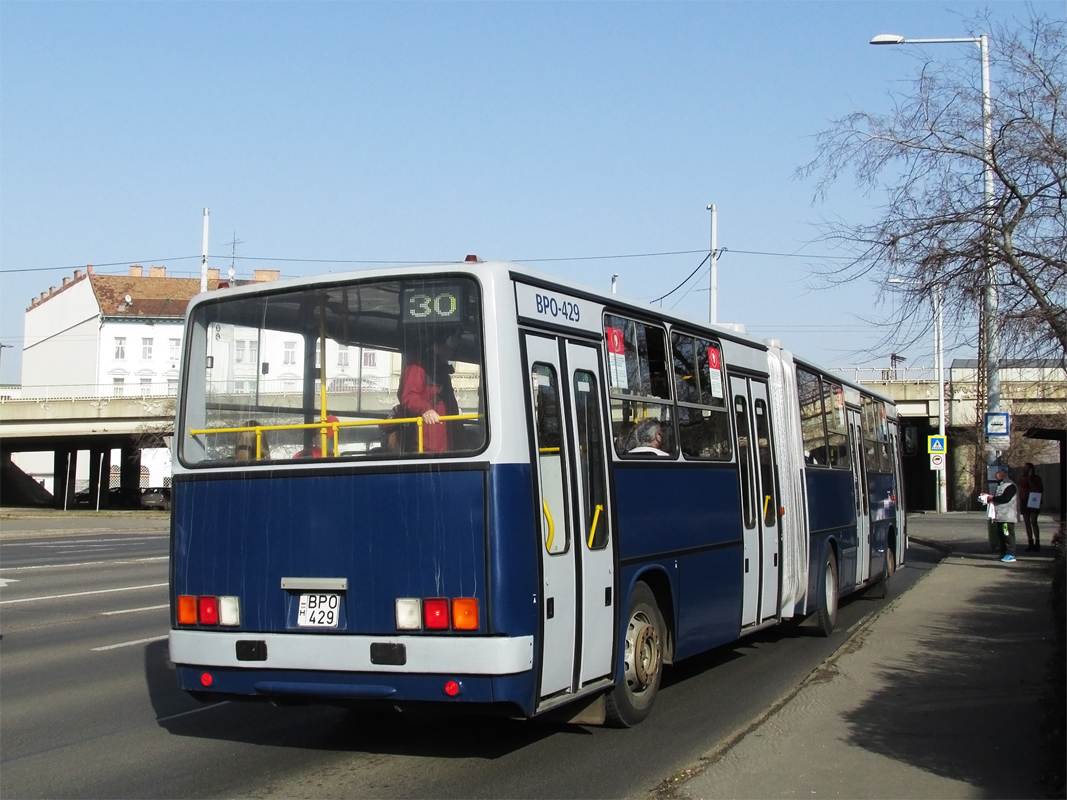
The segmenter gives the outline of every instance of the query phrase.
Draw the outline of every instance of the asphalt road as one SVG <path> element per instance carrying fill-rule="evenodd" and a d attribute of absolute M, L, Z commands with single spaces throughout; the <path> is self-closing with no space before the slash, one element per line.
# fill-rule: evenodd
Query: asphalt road
<path fill-rule="evenodd" d="M 12 526 L 5 519 L 0 550 L 0 650 L 3 657 L 0 714 L 0 796 L 25 798 L 262 797 L 640 797 L 768 709 L 848 639 L 848 633 L 885 602 L 860 596 L 842 603 L 837 634 L 824 640 L 804 626 L 786 625 L 668 668 L 654 712 L 646 722 L 632 730 L 590 728 L 545 722 L 435 714 L 370 714 L 319 706 L 287 707 L 239 703 L 201 705 L 177 689 L 167 654 L 167 538 L 158 521 L 138 532 L 135 518 L 113 523 L 59 523 L 42 518 Z M 909 566 L 894 577 L 894 592 L 905 591 L 937 558 L 931 550 L 913 546 Z"/>

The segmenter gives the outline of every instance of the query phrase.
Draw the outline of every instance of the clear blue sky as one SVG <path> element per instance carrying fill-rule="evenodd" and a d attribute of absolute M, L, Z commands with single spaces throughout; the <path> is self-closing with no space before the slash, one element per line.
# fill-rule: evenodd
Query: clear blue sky
<path fill-rule="evenodd" d="M 870 352 L 881 334 L 861 320 L 891 312 L 873 305 L 875 287 L 865 282 L 833 290 L 816 290 L 808 272 L 834 252 L 816 240 L 821 218 L 869 216 L 881 197 L 863 198 L 842 182 L 827 203 L 812 206 L 812 183 L 792 179 L 794 170 L 814 155 L 814 135 L 850 110 L 886 108 L 889 88 L 915 73 L 917 52 L 867 45 L 874 33 L 892 32 L 916 38 L 972 35 L 969 19 L 985 8 L 997 19 L 1027 14 L 1022 3 L 918 2 L 454 3 L 0 2 L 0 332 L 3 382 L 19 381 L 24 311 L 31 298 L 83 264 L 166 264 L 170 275 L 199 273 L 200 253 L 202 208 L 211 207 L 211 264 L 226 270 L 233 235 L 239 256 L 306 261 L 236 261 L 237 278 L 263 266 L 291 276 L 358 268 L 308 260 L 457 261 L 467 254 L 523 262 L 606 290 L 617 272 L 622 294 L 648 301 L 670 290 L 698 265 L 703 253 L 645 258 L 535 261 L 708 249 L 710 202 L 718 205 L 720 260 L 719 320 L 743 322 L 758 337 L 778 336 L 788 348 L 827 366 L 887 363 L 889 347 Z M 707 319 L 707 277 L 691 292 L 670 297 L 664 307 Z M 978 58 L 969 45 L 940 45 L 928 53 L 943 59 Z M 931 346 L 923 339 L 908 352 L 911 364 L 932 364 Z M 1034 2 L 1043 12 L 1063 17 L 1064 2 Z"/>

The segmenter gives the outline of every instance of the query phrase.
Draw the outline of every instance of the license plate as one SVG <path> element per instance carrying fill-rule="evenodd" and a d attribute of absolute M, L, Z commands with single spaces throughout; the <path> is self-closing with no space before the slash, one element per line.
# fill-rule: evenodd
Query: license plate
<path fill-rule="evenodd" d="M 299 600 L 297 624 L 303 627 L 325 627 L 334 628 L 338 627 L 339 617 L 340 595 L 327 593 L 312 593 L 310 594 L 301 594 Z"/>

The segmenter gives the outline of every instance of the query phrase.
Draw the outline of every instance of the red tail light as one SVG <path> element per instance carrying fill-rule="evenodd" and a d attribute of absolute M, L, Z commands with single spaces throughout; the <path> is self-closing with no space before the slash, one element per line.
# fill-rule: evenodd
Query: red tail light
<path fill-rule="evenodd" d="M 425 599 L 423 606 L 424 610 L 424 625 L 426 629 L 435 629 L 437 630 L 449 628 L 449 601 L 445 598 Z"/>
<path fill-rule="evenodd" d="M 217 598 L 212 596 L 200 596 L 197 600 L 199 623 L 207 625 L 217 625 L 219 620 L 218 613 L 218 605 Z"/>

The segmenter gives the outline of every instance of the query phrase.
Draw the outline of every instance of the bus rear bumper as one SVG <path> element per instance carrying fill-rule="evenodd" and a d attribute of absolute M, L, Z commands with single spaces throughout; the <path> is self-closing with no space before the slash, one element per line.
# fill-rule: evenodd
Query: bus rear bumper
<path fill-rule="evenodd" d="M 281 670 L 348 671 L 364 673 L 451 674 L 498 676 L 531 671 L 533 664 L 533 637 L 451 636 L 398 636 L 388 637 L 286 633 L 265 633 L 186 630 L 171 630 L 169 638 L 170 660 L 177 665 L 196 667 L 225 667 L 252 670 Z M 389 653 L 386 664 L 379 654 Z"/>

